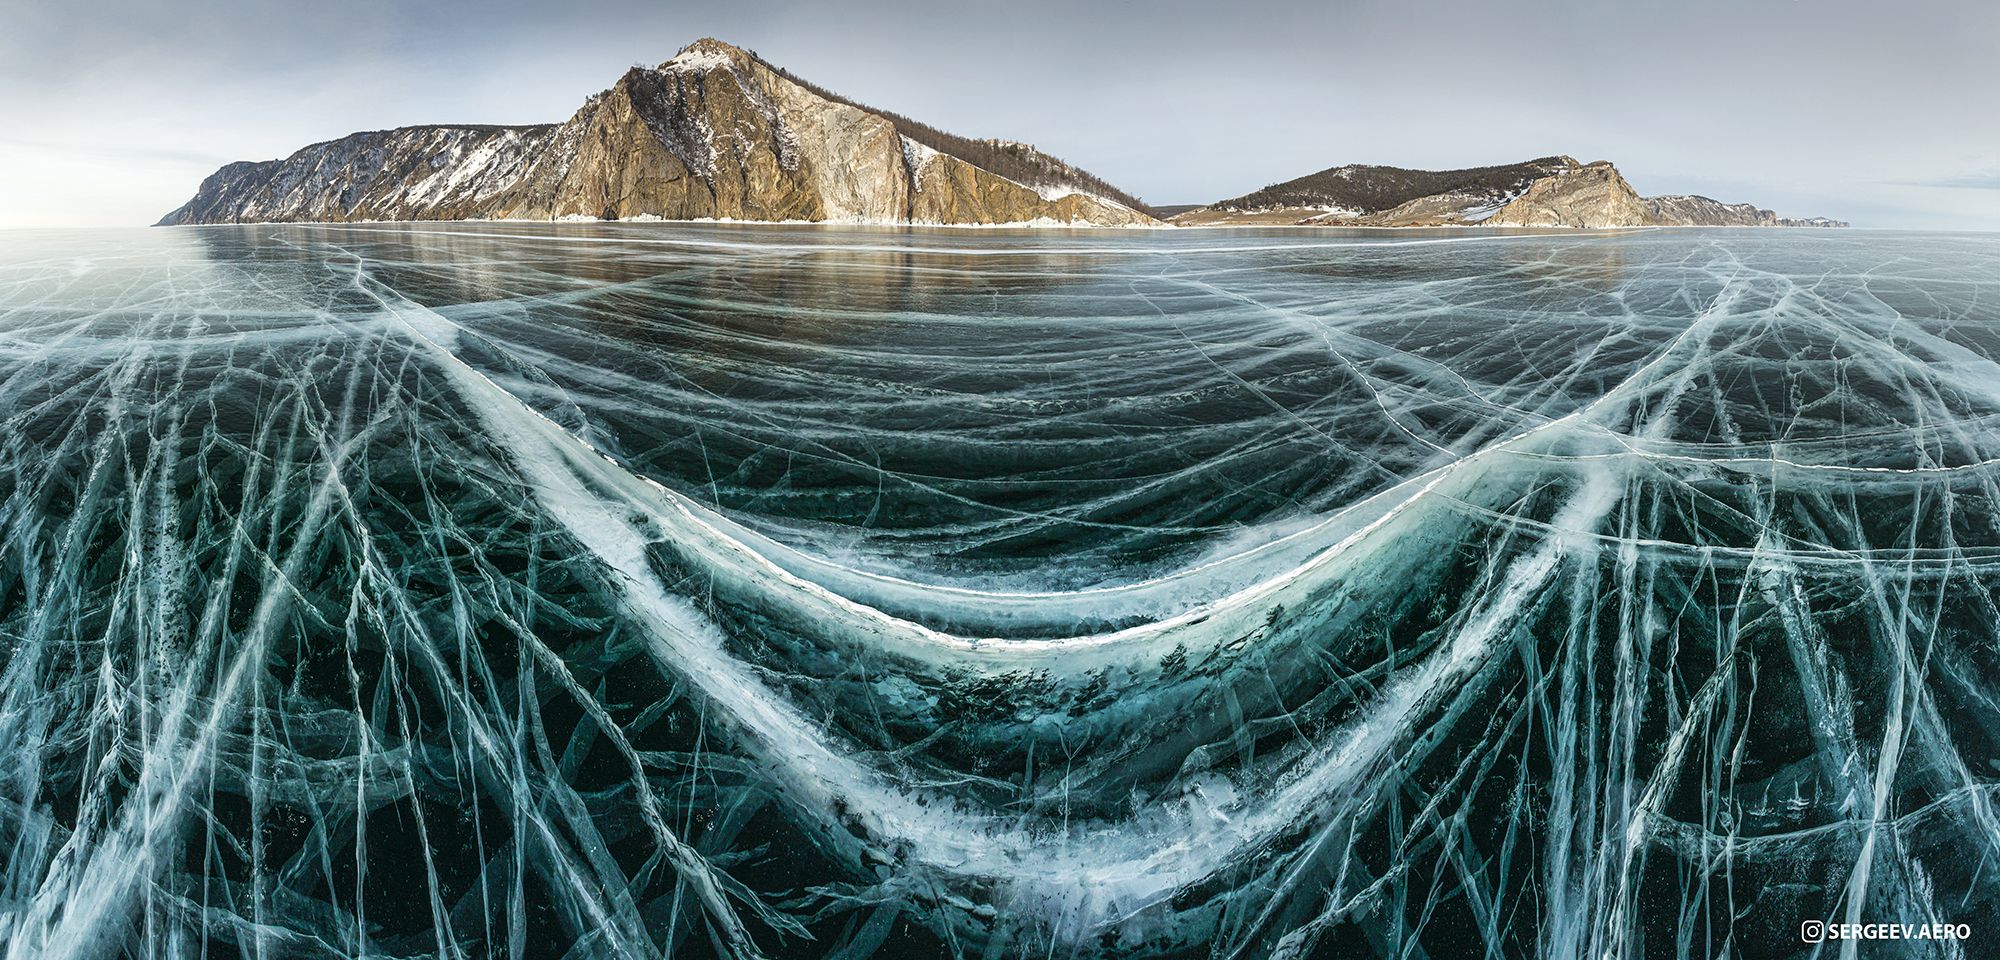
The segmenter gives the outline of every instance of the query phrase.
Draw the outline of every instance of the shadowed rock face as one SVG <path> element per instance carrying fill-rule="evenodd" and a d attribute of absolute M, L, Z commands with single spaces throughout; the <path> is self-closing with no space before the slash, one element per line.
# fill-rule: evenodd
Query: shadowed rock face
<path fill-rule="evenodd" d="M 205 180 L 191 201 L 163 219 L 161 224 L 414 219 L 457 219 L 488 216 L 496 197 L 519 178 L 531 159 L 548 144 L 557 126 L 430 126 L 361 133 L 304 148 L 285 160 L 229 163 Z"/>
<path fill-rule="evenodd" d="M 1061 179 L 1068 165 L 1021 147 L 1053 174 L 1049 183 L 1023 184 L 907 140 L 892 121 L 867 109 L 819 96 L 740 48 L 704 38 L 657 68 L 634 68 L 559 125 L 524 127 L 431 126 L 363 133 L 307 147 L 281 161 L 229 164 L 207 179 L 190 202 L 159 221 L 163 224 L 372 220 L 634 218 L 969 223 L 1051 222 L 1120 225 L 1156 223 L 1150 216 Z"/>
<path fill-rule="evenodd" d="M 1699 195 L 1673 195 L 1648 198 L 1647 203 L 1655 221 L 1662 224 L 1719 226 L 1844 227 L 1846 223 L 1821 217 L 1805 218 L 1787 218 L 1748 203 L 1727 204 Z"/>

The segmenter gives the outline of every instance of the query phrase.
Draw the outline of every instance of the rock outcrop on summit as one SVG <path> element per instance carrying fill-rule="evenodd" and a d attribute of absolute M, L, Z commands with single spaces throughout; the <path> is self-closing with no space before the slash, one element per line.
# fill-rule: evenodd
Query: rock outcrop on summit
<path fill-rule="evenodd" d="M 608 90 L 591 97 L 565 124 L 529 126 L 425 126 L 356 134 L 307 147 L 282 160 L 228 164 L 204 181 L 193 199 L 161 220 L 161 225 L 265 222 L 486 219 L 710 219 L 897 223 L 1156 225 L 1140 202 L 1079 169 L 1021 143 L 967 140 L 848 101 L 791 76 L 741 48 L 704 38 L 656 68 L 633 67 Z"/>
<path fill-rule="evenodd" d="M 1382 226 L 1500 226 L 1598 228 L 1641 226 L 1846 226 L 1826 218 L 1790 219 L 1748 204 L 1725 204 L 1702 196 L 1641 197 L 1608 160 L 1582 164 L 1568 156 L 1552 156 L 1517 164 L 1446 171 L 1421 171 L 1392 167 L 1357 165 L 1336 167 L 1235 198 L 1176 214 L 1169 222 L 1190 226 L 1237 225 Z"/>

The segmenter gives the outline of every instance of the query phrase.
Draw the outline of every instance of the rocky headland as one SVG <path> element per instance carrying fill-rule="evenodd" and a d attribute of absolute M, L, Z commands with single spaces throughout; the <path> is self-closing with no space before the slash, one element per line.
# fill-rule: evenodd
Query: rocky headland
<path fill-rule="evenodd" d="M 305 147 L 282 159 L 227 164 L 203 182 L 192 199 L 163 218 L 161 224 L 450 220 L 713 220 L 875 223 L 1160 226 L 1155 209 L 1096 176 L 1022 142 L 961 137 L 833 93 L 726 42 L 703 38 L 656 67 L 634 67 L 560 123 L 522 126 L 428 125 L 359 133 Z M 1641 197 L 1611 163 L 1552 156 L 1513 164 L 1436 172 L 1367 164 L 1334 167 L 1231 199 L 1176 211 L 1167 222 L 1178 226 L 1498 226 L 1597 228 L 1641 226 L 1846 226 L 1828 218 L 1790 219 L 1749 204 L 1727 204 L 1701 196 Z"/>
<path fill-rule="evenodd" d="M 1185 226 L 1280 225 L 1333 226 L 1497 226 L 1595 228 L 1650 226 L 1846 226 L 1825 218 L 1791 219 L 1748 204 L 1727 204 L 1705 197 L 1684 195 L 1647 198 L 1639 195 L 1610 161 L 1582 163 L 1568 156 L 1552 156 L 1515 164 L 1444 171 L 1426 171 L 1384 166 L 1354 165 L 1335 167 L 1235 198 L 1177 213 L 1169 222 Z"/>
<path fill-rule="evenodd" d="M 657 67 L 634 67 L 560 124 L 510 127 L 436 125 L 360 133 L 308 146 L 281 160 L 230 163 L 205 180 L 189 203 L 163 217 L 161 224 L 489 219 L 695 219 L 880 223 L 1157 225 L 1142 204 L 1086 172 L 1019 142 L 959 138 L 899 116 L 861 106 L 787 74 L 746 50 L 704 38 Z"/>

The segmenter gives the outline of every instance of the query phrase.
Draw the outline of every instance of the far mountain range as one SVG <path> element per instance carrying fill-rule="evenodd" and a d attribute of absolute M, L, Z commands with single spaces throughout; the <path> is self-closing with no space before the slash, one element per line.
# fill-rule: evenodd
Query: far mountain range
<path fill-rule="evenodd" d="M 498 219 L 521 220 L 718 220 L 876 223 L 1149 226 L 1506 226 L 1595 228 L 1637 226 L 1845 226 L 1825 218 L 1789 219 L 1748 204 L 1727 204 L 1700 196 L 1640 197 L 1610 162 L 1581 163 L 1563 155 L 1500 166 L 1439 172 L 1359 165 L 1335 167 L 1203 207 L 1154 209 L 1102 179 L 1018 141 L 969 139 L 834 94 L 730 44 L 703 38 L 657 67 L 634 67 L 562 123 L 530 126 L 430 125 L 360 133 L 306 147 L 281 160 L 230 163 L 205 180 L 191 201 L 161 219 L 160 224 Z"/>

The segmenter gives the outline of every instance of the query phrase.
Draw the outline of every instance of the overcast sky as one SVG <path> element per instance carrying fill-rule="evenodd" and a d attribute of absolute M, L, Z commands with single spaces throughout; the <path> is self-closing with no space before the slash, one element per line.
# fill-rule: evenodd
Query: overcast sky
<path fill-rule="evenodd" d="M 227 160 L 273 158 L 352 131 L 428 122 L 559 122 L 633 63 L 656 64 L 701 35 L 726 39 L 842 94 L 969 136 L 1028 140 L 1157 204 L 1207 202 L 1348 161 L 1440 168 L 1508 162 L 1554 153 L 1615 161 L 1641 193 L 1694 193 L 1874 226 L 2000 229 L 2000 4 L 1989 0 L 1657 0 L 1644 4 L 1599 0 L 1289 0 L 1285 2 L 780 2 L 773 0 L 502 2 L 210 2 L 0 0 L 0 225 L 144 225 L 185 201 L 205 175 Z"/>

